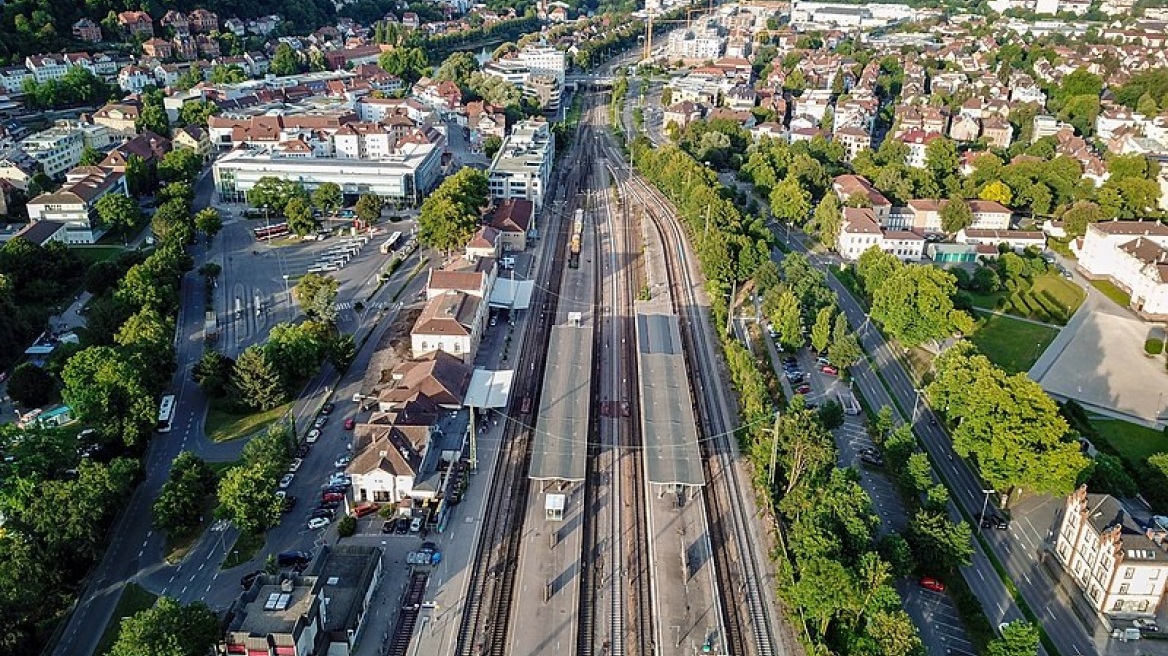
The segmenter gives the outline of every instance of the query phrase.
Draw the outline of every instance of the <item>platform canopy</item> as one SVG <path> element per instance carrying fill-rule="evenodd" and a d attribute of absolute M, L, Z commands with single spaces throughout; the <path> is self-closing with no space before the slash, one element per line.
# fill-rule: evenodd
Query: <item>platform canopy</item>
<path fill-rule="evenodd" d="M 483 369 L 475 369 L 465 395 L 464 406 L 478 408 L 501 408 L 507 405 L 511 392 L 514 375 L 514 370 L 506 370 L 494 371 Z"/>
<path fill-rule="evenodd" d="M 517 280 L 509 278 L 500 277 L 495 280 L 488 303 L 492 307 L 513 310 L 524 310 L 529 309 L 535 282 L 527 280 Z"/>
<path fill-rule="evenodd" d="M 639 374 L 641 419 L 649 483 L 659 485 L 701 486 L 705 484 L 695 416 L 677 316 L 638 305 L 636 319 L 637 363 Z"/>
<path fill-rule="evenodd" d="M 591 400 L 590 395 L 593 331 L 591 326 L 560 325 L 552 328 L 547 354 L 545 374 L 534 435 L 529 477 L 536 480 L 581 481 L 585 478 Z"/>

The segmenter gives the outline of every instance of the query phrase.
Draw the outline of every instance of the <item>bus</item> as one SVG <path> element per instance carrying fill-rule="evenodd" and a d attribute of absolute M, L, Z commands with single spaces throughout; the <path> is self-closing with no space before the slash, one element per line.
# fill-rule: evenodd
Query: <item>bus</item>
<path fill-rule="evenodd" d="M 382 254 L 387 254 L 394 250 L 395 250 L 397 243 L 403 234 L 399 231 L 396 232 L 392 233 L 388 239 L 381 244 L 380 250 Z"/>
<path fill-rule="evenodd" d="M 171 431 L 176 408 L 175 407 L 176 397 L 173 395 L 166 395 L 161 398 L 158 422 L 156 428 L 157 432 L 166 433 Z"/>
<path fill-rule="evenodd" d="M 282 222 L 264 227 L 257 227 L 252 231 L 256 239 L 261 241 L 281 237 L 287 235 L 290 231 L 286 222 Z"/>

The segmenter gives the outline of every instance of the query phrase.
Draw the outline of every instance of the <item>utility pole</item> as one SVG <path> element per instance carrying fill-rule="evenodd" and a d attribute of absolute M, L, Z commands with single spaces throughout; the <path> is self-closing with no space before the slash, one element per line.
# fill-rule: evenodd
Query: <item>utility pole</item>
<path fill-rule="evenodd" d="M 733 308 L 734 300 L 736 296 L 736 279 L 732 284 L 732 292 L 728 301 L 727 312 L 727 320 L 726 335 L 732 335 L 732 328 Z"/>
<path fill-rule="evenodd" d="M 770 470 L 769 483 L 773 491 L 775 483 L 778 445 L 779 423 L 780 419 L 780 412 L 775 411 L 775 421 L 772 430 L 772 453 L 770 465 Z"/>

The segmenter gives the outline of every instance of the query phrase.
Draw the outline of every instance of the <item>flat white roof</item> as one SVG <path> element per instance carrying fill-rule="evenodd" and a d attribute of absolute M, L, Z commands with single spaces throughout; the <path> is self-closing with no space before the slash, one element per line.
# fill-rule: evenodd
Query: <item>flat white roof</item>
<path fill-rule="evenodd" d="M 511 393 L 514 371 L 510 370 L 493 371 L 475 368 L 465 396 L 464 406 L 479 408 L 500 408 L 506 406 Z"/>

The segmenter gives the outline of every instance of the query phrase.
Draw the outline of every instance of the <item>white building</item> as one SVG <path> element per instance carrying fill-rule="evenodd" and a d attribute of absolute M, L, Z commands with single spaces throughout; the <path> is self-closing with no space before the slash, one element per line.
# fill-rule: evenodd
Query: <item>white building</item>
<path fill-rule="evenodd" d="M 1088 225 L 1079 256 L 1079 268 L 1088 278 L 1107 279 L 1131 295 L 1131 309 L 1150 319 L 1160 320 L 1168 318 L 1168 226 L 1156 221 L 1112 221 Z"/>
<path fill-rule="evenodd" d="M 523 64 L 533 73 L 541 73 L 553 75 L 562 83 L 566 75 L 567 59 L 565 51 L 550 46 L 530 45 L 523 48 L 516 53 L 516 59 Z"/>
<path fill-rule="evenodd" d="M 55 55 L 28 55 L 25 60 L 25 66 L 31 73 L 37 83 L 43 83 L 49 80 L 59 80 L 64 77 L 70 66 L 63 56 Z"/>
<path fill-rule="evenodd" d="M 69 172 L 65 184 L 56 192 L 37 196 L 28 202 L 27 207 L 30 221 L 48 220 L 64 223 L 66 227 L 66 242 L 76 244 L 94 244 L 105 232 L 105 228 L 99 224 L 96 209 L 97 202 L 104 196 L 111 193 L 127 194 L 124 174 L 113 169 L 93 166 L 75 168 Z"/>
<path fill-rule="evenodd" d="M 1074 580 L 1095 610 L 1117 619 L 1154 618 L 1160 605 L 1168 578 L 1168 554 L 1164 543 L 1168 530 L 1157 525 L 1145 529 L 1110 495 L 1088 494 L 1085 484 L 1067 497 L 1063 519 L 1058 531 L 1055 550 L 1057 559 Z"/>
<path fill-rule="evenodd" d="M 434 186 L 438 179 L 443 143 L 400 143 L 388 156 L 369 160 L 314 156 L 311 152 L 285 154 L 274 149 L 238 149 L 219 157 L 213 168 L 215 185 L 221 199 L 228 201 L 241 201 L 260 178 L 271 176 L 298 181 L 309 191 L 326 182 L 338 184 L 346 195 L 355 196 L 370 193 L 398 202 L 416 203 Z"/>
<path fill-rule="evenodd" d="M 702 61 L 719 59 L 725 51 L 726 39 L 716 27 L 697 27 L 693 29 L 677 30 L 670 33 L 667 39 L 666 54 L 668 59 L 698 60 Z"/>
<path fill-rule="evenodd" d="M 397 140 L 390 128 L 381 124 L 360 122 L 361 123 L 349 123 L 341 127 L 333 136 L 333 150 L 334 156 L 340 159 L 359 159 L 364 160 L 388 158 L 392 153 L 396 145 Z"/>
<path fill-rule="evenodd" d="M 454 290 L 429 299 L 411 331 L 411 348 L 413 357 L 420 358 L 433 351 L 443 351 L 472 364 L 482 335 L 489 306 L 486 300 L 477 296 Z"/>
<path fill-rule="evenodd" d="M 488 174 L 491 198 L 496 200 L 523 199 L 532 201 L 538 213 L 548 189 L 555 153 L 554 137 L 547 122 L 539 119 L 521 121 L 504 140 L 489 169 Z"/>
<path fill-rule="evenodd" d="M 867 250 L 874 247 L 889 253 L 904 261 L 920 260 L 923 256 L 926 240 L 918 233 L 906 230 L 885 230 L 878 224 L 875 214 L 871 208 L 857 208 L 845 207 L 844 212 L 844 220 L 836 250 L 845 260 L 856 260 Z"/>
<path fill-rule="evenodd" d="M 124 67 L 118 72 L 117 79 L 119 87 L 124 91 L 131 93 L 140 93 L 148 86 L 155 84 L 155 79 L 149 71 L 133 65 L 129 65 Z"/>
<path fill-rule="evenodd" d="M 45 174 L 52 178 L 57 179 L 79 164 L 84 146 L 84 139 L 81 131 L 65 127 L 54 127 L 23 139 L 21 146 L 22 150 L 40 163 Z"/>

